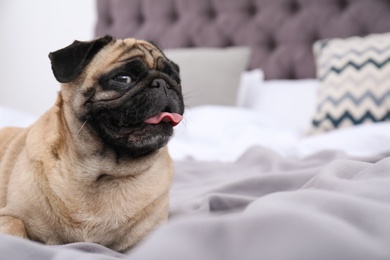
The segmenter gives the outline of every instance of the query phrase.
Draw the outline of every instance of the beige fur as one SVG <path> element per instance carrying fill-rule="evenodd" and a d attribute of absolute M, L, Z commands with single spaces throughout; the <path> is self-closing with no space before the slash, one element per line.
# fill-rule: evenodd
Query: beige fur
<path fill-rule="evenodd" d="M 93 59 L 76 80 L 62 85 L 55 106 L 29 128 L 9 128 L 0 130 L 0 232 L 23 237 L 49 244 L 62 244 L 80 241 L 95 242 L 119 251 L 128 249 L 146 235 L 158 224 L 167 218 L 170 182 L 173 174 L 173 163 L 165 147 L 139 159 L 118 159 L 113 151 L 106 149 L 97 135 L 86 125 L 76 119 L 75 114 L 84 112 L 82 92 L 89 88 L 98 88 L 96 76 L 121 64 L 121 60 L 138 55 L 143 57 L 151 69 L 156 67 L 156 61 L 162 54 L 151 45 L 145 42 L 130 39 L 125 41 L 119 40 L 103 48 Z M 98 91 L 93 99 L 111 98 L 116 94 Z"/>

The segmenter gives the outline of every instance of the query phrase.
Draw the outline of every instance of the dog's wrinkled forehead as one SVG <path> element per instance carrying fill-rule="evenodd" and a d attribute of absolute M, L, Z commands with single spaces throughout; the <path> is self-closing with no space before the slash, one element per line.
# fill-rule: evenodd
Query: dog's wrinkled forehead
<path fill-rule="evenodd" d="M 164 54 L 163 54 L 159 48 L 149 42 L 132 38 L 125 39 L 118 39 L 113 43 L 109 51 L 111 52 L 107 55 L 111 58 L 104 57 L 105 60 L 112 64 L 116 64 L 125 62 L 136 57 L 141 57 L 150 69 L 156 69 L 158 65 L 159 60 L 165 58 Z M 103 50 L 102 55 L 106 55 Z"/>
<path fill-rule="evenodd" d="M 150 69 L 155 69 L 157 66 L 157 62 L 159 58 L 164 57 L 164 56 L 160 50 L 154 45 L 150 43 L 145 41 L 132 39 L 130 38 L 131 39 L 126 39 L 122 41 L 128 46 L 133 49 L 139 50 L 143 53 L 145 62 L 146 62 Z"/>

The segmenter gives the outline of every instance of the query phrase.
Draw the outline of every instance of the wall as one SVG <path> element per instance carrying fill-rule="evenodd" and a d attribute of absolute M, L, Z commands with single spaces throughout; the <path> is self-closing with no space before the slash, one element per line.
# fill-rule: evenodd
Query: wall
<path fill-rule="evenodd" d="M 96 19 L 96 11 L 95 0 L 0 0 L 0 31 L 1 35 L 0 46 L 0 106 L 7 106 L 36 115 L 40 115 L 54 104 L 60 86 L 52 74 L 48 53 L 67 46 L 74 40 L 89 40 L 93 38 L 94 27 Z"/>

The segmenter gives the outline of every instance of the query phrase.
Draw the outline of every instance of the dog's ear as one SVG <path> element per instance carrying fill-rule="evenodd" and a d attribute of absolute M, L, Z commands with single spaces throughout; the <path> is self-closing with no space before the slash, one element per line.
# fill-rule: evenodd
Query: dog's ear
<path fill-rule="evenodd" d="M 99 38 L 93 41 L 87 42 L 75 41 L 70 45 L 62 49 L 50 53 L 49 57 L 51 61 L 52 69 L 55 77 L 59 82 L 63 83 L 67 83 L 73 80 L 80 74 L 83 69 L 102 48 L 109 43 L 115 39 L 110 36 L 104 36 L 106 37 Z"/>

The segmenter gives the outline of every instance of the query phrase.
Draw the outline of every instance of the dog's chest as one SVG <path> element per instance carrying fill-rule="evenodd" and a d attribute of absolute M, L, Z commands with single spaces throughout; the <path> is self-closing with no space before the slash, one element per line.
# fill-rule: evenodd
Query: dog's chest
<path fill-rule="evenodd" d="M 77 172 L 86 172 L 90 174 L 92 180 L 81 185 L 82 179 L 66 180 L 62 183 L 57 181 L 54 188 L 56 195 L 51 200 L 51 205 L 41 211 L 47 212 L 46 218 L 37 220 L 42 226 L 46 225 L 48 229 L 44 231 L 37 229 L 33 230 L 33 233 L 37 232 L 37 239 L 48 244 L 60 244 L 85 241 L 101 244 L 118 251 L 125 250 L 138 241 L 157 224 L 165 220 L 168 213 L 168 195 L 169 185 L 172 174 L 171 169 L 167 167 L 162 171 L 158 164 L 155 169 L 149 169 L 136 176 L 118 177 L 113 178 L 110 169 L 101 167 L 95 168 L 77 168 Z M 99 173 L 111 173 L 111 175 L 103 175 L 99 177 Z M 85 177 L 87 174 L 79 174 Z M 124 169 L 119 169 L 124 173 Z M 59 198 L 58 202 L 55 197 Z"/>
<path fill-rule="evenodd" d="M 143 212 L 131 212 L 132 205 L 118 195 L 114 200 L 112 196 L 108 196 L 107 199 L 101 200 L 98 195 L 94 198 L 89 198 L 87 201 L 80 198 L 79 203 L 74 205 L 68 209 L 67 213 L 65 209 L 62 214 L 55 218 L 51 217 L 46 219 L 43 224 L 49 229 L 46 230 L 31 230 L 38 235 L 37 239 L 48 244 L 63 244 L 75 242 L 91 242 L 101 244 L 111 248 L 118 247 L 126 247 L 129 242 L 127 237 L 131 232 L 133 226 L 137 221 L 137 215 Z"/>
<path fill-rule="evenodd" d="M 110 202 L 112 204 L 106 203 L 104 211 L 84 214 L 81 225 L 72 227 L 74 234 L 74 241 L 80 241 L 91 242 L 101 244 L 115 250 L 120 251 L 128 248 L 137 242 L 156 225 L 167 218 L 168 193 L 165 193 L 157 199 L 152 199 L 146 202 L 145 207 L 138 207 L 132 203 L 128 204 L 124 201 L 121 203 Z"/>

